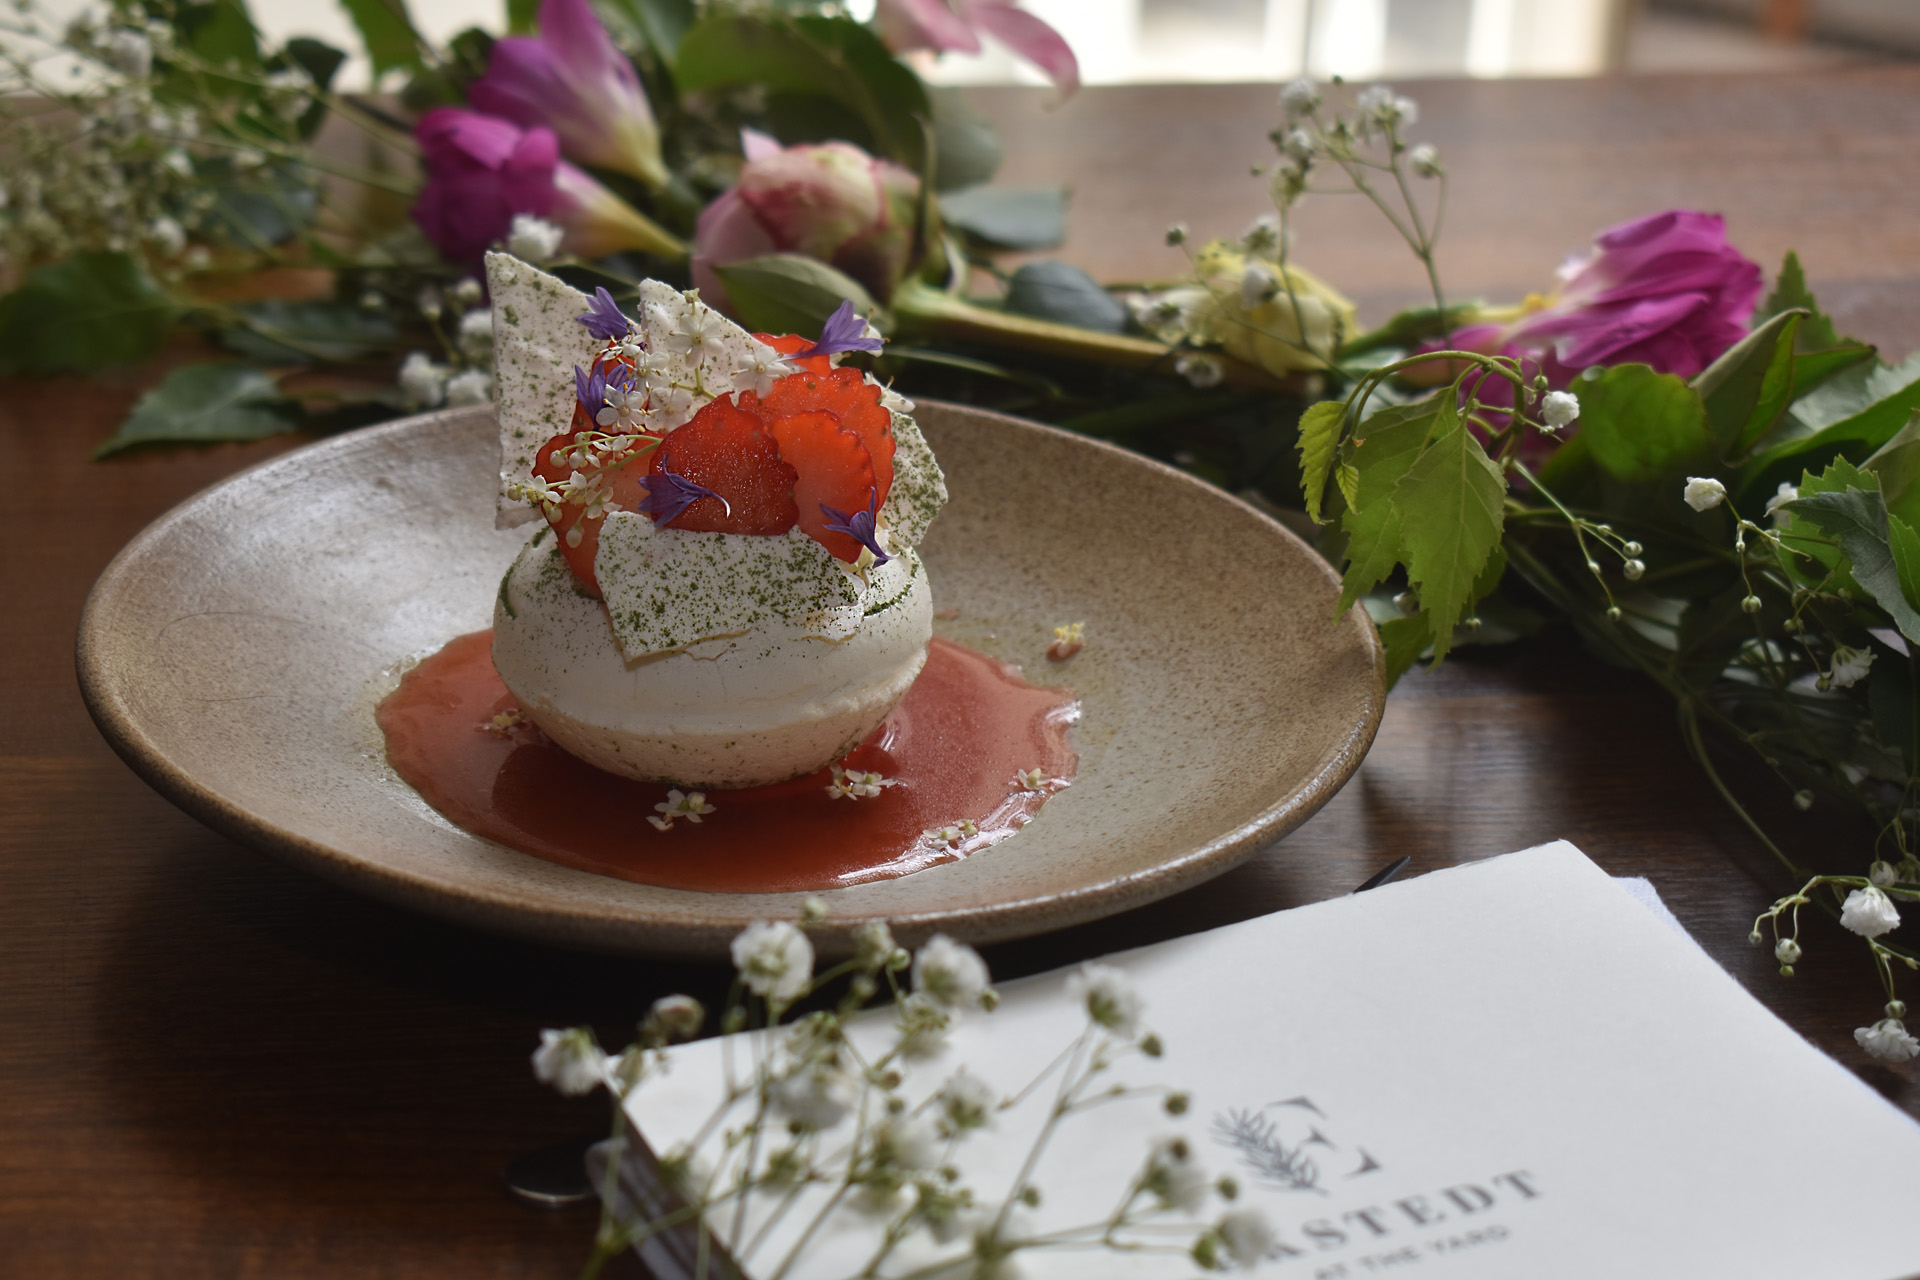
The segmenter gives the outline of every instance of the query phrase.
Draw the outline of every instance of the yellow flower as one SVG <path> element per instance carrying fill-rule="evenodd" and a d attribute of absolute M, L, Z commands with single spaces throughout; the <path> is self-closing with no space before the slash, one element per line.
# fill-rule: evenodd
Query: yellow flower
<path fill-rule="evenodd" d="M 1197 340 L 1216 343 L 1232 356 L 1278 375 L 1327 367 L 1339 345 L 1357 329 L 1354 304 L 1307 269 L 1250 257 L 1215 239 L 1195 256 L 1195 270 L 1208 292 L 1208 301 L 1195 314 L 1191 332 Z"/>

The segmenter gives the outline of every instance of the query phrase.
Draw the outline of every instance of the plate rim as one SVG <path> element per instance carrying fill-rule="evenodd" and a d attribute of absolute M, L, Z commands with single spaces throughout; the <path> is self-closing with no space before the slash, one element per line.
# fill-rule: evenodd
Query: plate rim
<path fill-rule="evenodd" d="M 381 438 L 443 428 L 494 408 L 483 404 L 412 415 L 314 442 L 254 463 L 188 496 L 149 523 L 115 554 L 88 591 L 76 637 L 75 664 L 81 698 L 104 739 L 137 776 L 180 809 L 219 833 L 328 880 L 381 900 L 485 930 L 588 951 L 668 958 L 710 957 L 722 954 L 739 921 L 649 921 L 629 911 L 589 914 L 532 901 L 515 902 L 481 888 L 457 889 L 301 834 L 225 798 L 172 761 L 146 733 L 119 689 L 106 658 L 105 619 L 131 562 L 219 491 L 277 467 L 308 465 L 312 455 L 373 445 Z M 1361 604 L 1349 609 L 1366 624 L 1357 629 L 1372 661 L 1363 715 L 1323 756 L 1305 781 L 1241 824 L 1149 867 L 1040 896 L 979 908 L 947 908 L 887 915 L 897 934 L 909 942 L 945 928 L 964 929 L 968 941 L 984 944 L 1043 934 L 1143 906 L 1222 874 L 1298 828 L 1338 792 L 1362 763 L 1378 732 L 1386 701 L 1384 652 Z M 1111 455 L 1205 491 L 1210 498 L 1235 505 L 1293 546 L 1337 592 L 1338 572 L 1287 526 L 1243 499 L 1175 467 L 1103 440 L 975 406 L 925 398 L 917 403 L 940 412 L 985 417 Z M 815 939 L 825 956 L 850 948 L 849 930 L 865 916 L 832 921 Z"/>

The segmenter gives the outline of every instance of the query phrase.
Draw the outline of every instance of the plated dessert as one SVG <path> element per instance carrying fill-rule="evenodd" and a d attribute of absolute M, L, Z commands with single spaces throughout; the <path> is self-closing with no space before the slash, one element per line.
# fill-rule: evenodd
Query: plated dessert
<path fill-rule="evenodd" d="M 567 864 L 674 887 L 759 891 L 858 883 L 961 857 L 1016 832 L 1074 772 L 1072 694 L 1028 685 L 1010 666 L 932 636 L 933 590 L 915 548 L 947 498 L 943 476 L 904 399 L 839 357 L 882 346 L 865 321 L 843 305 L 817 338 L 749 334 L 688 293 L 644 281 L 630 315 L 602 288 L 594 298 L 505 254 L 487 260 L 495 319 L 501 462 L 496 523 L 544 520 L 500 582 L 492 634 L 460 638 L 410 672 L 379 712 L 390 764 L 435 807 L 465 828 Z"/>

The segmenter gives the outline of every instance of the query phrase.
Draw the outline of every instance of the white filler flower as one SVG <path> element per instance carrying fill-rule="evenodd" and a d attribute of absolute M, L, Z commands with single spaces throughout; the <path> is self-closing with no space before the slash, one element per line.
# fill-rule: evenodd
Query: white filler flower
<path fill-rule="evenodd" d="M 507 242 L 509 252 L 522 260 L 538 265 L 544 265 L 558 255 L 564 235 L 562 227 L 532 215 L 523 213 L 514 216 Z"/>
<path fill-rule="evenodd" d="M 1831 685 L 1836 688 L 1848 688 L 1867 676 L 1875 656 L 1871 650 L 1859 650 L 1844 646 L 1839 646 L 1835 649 L 1830 676 Z"/>
<path fill-rule="evenodd" d="M 801 931 L 791 923 L 756 921 L 736 936 L 731 945 L 732 958 L 744 984 L 756 994 L 778 1003 L 789 1003 L 804 993 L 810 982 L 814 960 L 813 946 Z"/>
<path fill-rule="evenodd" d="M 1853 890 L 1843 903 L 1841 917 L 1843 927 L 1864 937 L 1876 938 L 1898 927 L 1900 923 L 1900 916 L 1892 900 L 1877 887 L 1871 886 Z"/>
<path fill-rule="evenodd" d="M 1920 1040 L 1908 1033 L 1901 1021 L 1893 1018 L 1886 1018 L 1871 1027 L 1857 1028 L 1854 1033 L 1856 1041 L 1869 1055 L 1887 1062 L 1900 1063 L 1909 1061 L 1920 1055 Z"/>
<path fill-rule="evenodd" d="M 990 981 L 987 965 L 974 948 L 955 941 L 943 934 L 936 934 L 916 952 L 912 970 L 913 990 L 929 996 L 942 1005 L 952 1009 L 960 1009 L 978 1004 Z"/>
<path fill-rule="evenodd" d="M 1143 1186 L 1166 1206 L 1191 1213 L 1203 1206 L 1212 1183 L 1205 1170 L 1194 1157 L 1192 1149 L 1186 1139 L 1176 1137 L 1157 1140 L 1152 1149 Z"/>
<path fill-rule="evenodd" d="M 1717 506 L 1726 499 L 1727 492 L 1723 483 L 1713 477 L 1688 477 L 1683 494 L 1685 502 L 1697 512 L 1704 512 Z"/>
<path fill-rule="evenodd" d="M 1233 1210 L 1222 1218 L 1217 1228 L 1221 1243 L 1234 1263 L 1242 1269 L 1251 1269 L 1264 1259 L 1275 1244 L 1276 1236 L 1271 1223 L 1260 1211 L 1250 1208 Z"/>
<path fill-rule="evenodd" d="M 1541 402 L 1541 418 L 1547 429 L 1557 430 L 1570 424 L 1579 417 L 1580 407 L 1577 396 L 1567 391 L 1549 391 Z"/>
<path fill-rule="evenodd" d="M 1084 964 L 1068 981 L 1069 995 L 1083 1002 L 1090 1018 L 1096 1023 L 1121 1035 L 1130 1035 L 1136 1030 L 1143 1003 L 1125 974 L 1116 967 L 1095 963 Z"/>
<path fill-rule="evenodd" d="M 537 1078 L 567 1095 L 584 1095 L 603 1083 L 606 1076 L 607 1056 L 596 1042 L 590 1029 L 579 1027 L 565 1030 L 548 1029 L 541 1032 L 541 1043 L 532 1056 L 532 1064 Z"/>

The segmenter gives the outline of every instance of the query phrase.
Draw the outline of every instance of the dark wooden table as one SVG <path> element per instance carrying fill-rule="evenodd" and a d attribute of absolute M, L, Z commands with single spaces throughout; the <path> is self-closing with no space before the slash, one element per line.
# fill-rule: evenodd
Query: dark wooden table
<path fill-rule="evenodd" d="M 0 396 L 0 459 L 12 513 L 0 592 L 0 1276 L 564 1276 L 585 1257 L 591 1215 L 527 1210 L 504 1195 L 499 1170 L 516 1153 L 603 1123 L 603 1103 L 564 1101 L 533 1081 L 526 1061 L 539 1028 L 591 1021 L 618 1044 L 653 997 L 678 988 L 714 995 L 716 970 L 582 956 L 473 933 L 356 897 L 213 834 L 147 790 L 103 744 L 83 710 L 72 673 L 72 638 L 86 590 L 113 553 L 154 516 L 203 486 L 298 443 L 286 440 L 89 464 L 85 456 L 161 366 L 100 379 L 5 384 Z M 988 958 L 1004 977 L 1340 894 L 1401 853 L 1425 871 L 1567 836 L 1614 873 L 1647 875 L 1707 949 L 1783 1018 L 1917 1115 L 1911 1074 L 1866 1065 L 1850 1031 L 1879 1014 L 1863 952 L 1818 920 L 1798 979 L 1779 980 L 1765 952 L 1744 943 L 1750 919 L 1785 883 L 1718 804 L 1680 745 L 1661 695 L 1552 636 L 1522 651 L 1466 655 L 1397 689 L 1371 756 L 1346 790 L 1297 834 L 1213 883 L 1127 916 L 994 950 Z M 1794 245 L 1839 324 L 1901 357 L 1920 344 L 1920 227 L 1911 198 L 1920 159 L 1920 70 L 1781 78 L 1415 85 L 1455 186 L 1442 264 L 1455 289 L 1506 298 L 1549 285 L 1553 267 L 1601 225 L 1673 204 L 1726 211 L 1736 242 L 1769 266 Z M 1169 220 L 1232 233 L 1263 208 L 1260 184 L 1244 176 L 1274 118 L 1271 87 L 1091 90 L 1051 113 L 1039 94 L 980 95 L 1009 138 L 1008 181 L 1071 181 L 1077 189 L 1070 256 L 1106 279 L 1177 272 L 1159 237 Z M 1360 211 L 1328 201 L 1302 216 L 1299 256 L 1351 290 L 1371 316 L 1419 297 L 1412 266 Z M 1839 840 L 1830 827 L 1807 820 L 1795 838 Z"/>

